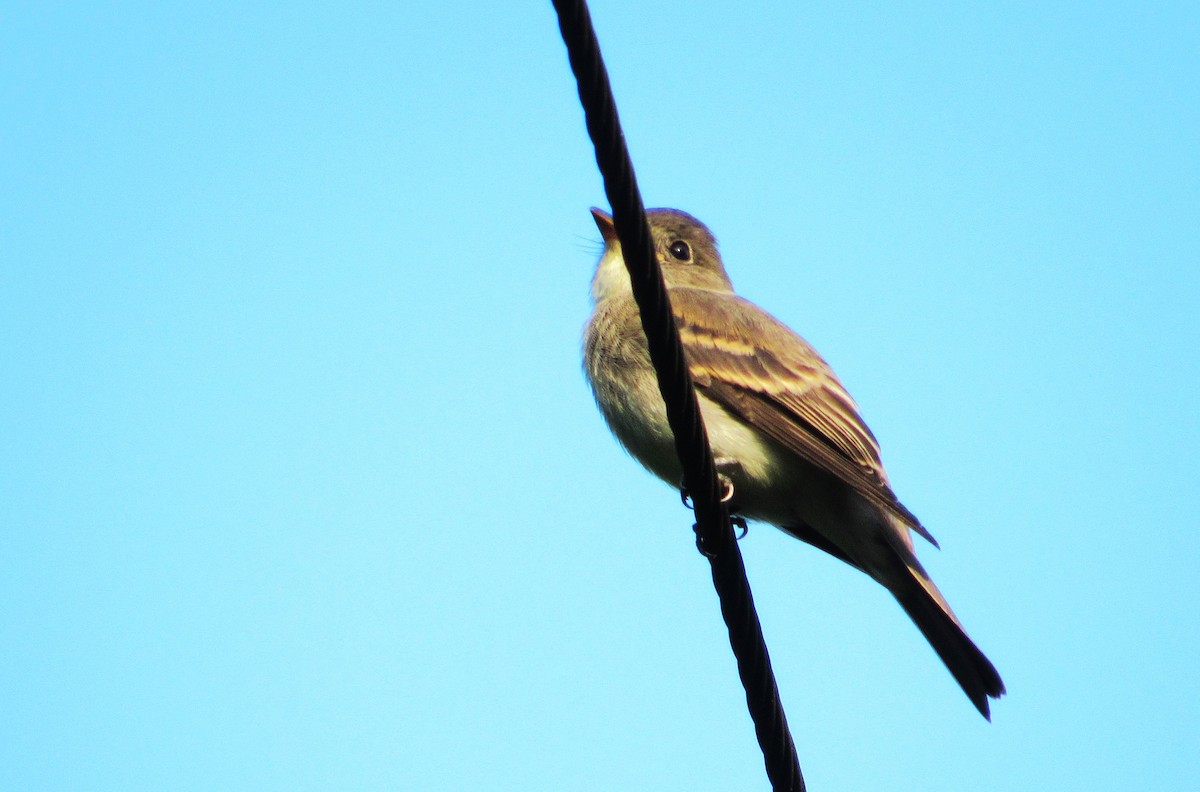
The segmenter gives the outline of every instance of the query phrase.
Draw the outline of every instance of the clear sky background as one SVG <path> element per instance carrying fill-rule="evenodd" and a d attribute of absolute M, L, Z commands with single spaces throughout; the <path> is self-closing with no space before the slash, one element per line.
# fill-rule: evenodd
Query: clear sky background
<path fill-rule="evenodd" d="M 581 375 L 578 345 L 599 238 L 587 209 L 605 200 L 549 2 L 319 5 L 9 4 L 0 21 L 0 788 L 13 790 L 762 789 L 767 786 L 708 573 L 677 495 L 642 471 L 608 436 Z M 1200 401 L 1200 14 L 1195 3 L 753 4 L 596 1 L 592 8 L 647 204 L 685 208 L 714 228 L 737 288 L 804 334 L 833 363 L 880 440 L 896 491 L 943 543 L 921 556 L 1010 689 L 986 724 L 887 593 L 860 574 L 764 525 L 741 542 L 808 784 L 815 790 L 1187 790 L 1200 778 L 1200 498 L 1195 465 Z"/>

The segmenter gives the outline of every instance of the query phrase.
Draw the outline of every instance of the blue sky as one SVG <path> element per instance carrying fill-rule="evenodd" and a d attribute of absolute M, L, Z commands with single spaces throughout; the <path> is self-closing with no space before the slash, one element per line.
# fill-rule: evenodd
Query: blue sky
<path fill-rule="evenodd" d="M 129 3 L 7 7 L 0 37 L 0 555 L 0 788 L 29 790 L 510 789 L 755 789 L 766 783 L 707 572 L 676 494 L 639 469 L 607 435 L 579 370 L 579 340 L 599 238 L 586 209 L 605 200 L 549 3 L 175 8 Z M 763 525 L 741 543 L 803 766 L 812 789 L 1188 789 L 1199 775 L 1200 501 L 1191 463 L 1200 440 L 1196 318 L 1200 310 L 1200 16 L 1194 4 L 683 4 L 594 2 L 593 11 L 646 203 L 688 209 L 715 230 L 736 286 L 811 340 L 841 375 L 879 439 L 897 493 L 942 542 L 921 556 L 1010 689 L 984 723 L 887 593 L 863 576 Z"/>

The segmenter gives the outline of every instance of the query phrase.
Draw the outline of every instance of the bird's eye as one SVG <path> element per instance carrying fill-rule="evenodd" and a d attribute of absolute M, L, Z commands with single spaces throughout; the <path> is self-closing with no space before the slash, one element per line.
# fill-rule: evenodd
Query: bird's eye
<path fill-rule="evenodd" d="M 691 251 L 689 245 L 680 239 L 671 243 L 668 249 L 671 255 L 676 259 L 682 261 L 688 261 L 691 257 Z"/>

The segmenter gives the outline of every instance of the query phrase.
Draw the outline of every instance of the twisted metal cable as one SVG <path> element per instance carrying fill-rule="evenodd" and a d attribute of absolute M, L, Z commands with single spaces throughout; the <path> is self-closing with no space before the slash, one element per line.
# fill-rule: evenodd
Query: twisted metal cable
<path fill-rule="evenodd" d="M 611 89 L 585 0 L 553 0 L 578 90 L 632 285 L 683 473 L 685 489 L 691 497 L 696 517 L 697 545 L 712 565 L 712 574 L 767 771 L 773 790 L 804 792 L 805 786 L 737 543 L 734 537 L 697 399 L 658 262 L 655 257 L 645 212 L 624 138 Z"/>

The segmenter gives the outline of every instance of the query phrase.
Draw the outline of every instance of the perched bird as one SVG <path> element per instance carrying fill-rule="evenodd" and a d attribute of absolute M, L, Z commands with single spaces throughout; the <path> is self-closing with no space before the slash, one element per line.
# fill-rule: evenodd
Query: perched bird
<path fill-rule="evenodd" d="M 735 294 L 709 229 L 692 216 L 672 208 L 647 211 L 655 254 L 661 267 L 718 469 L 732 489 L 731 511 L 743 517 L 767 522 L 859 569 L 887 588 L 922 632 L 976 708 L 990 720 L 989 700 L 1006 692 L 997 670 L 966 634 L 957 617 L 917 559 L 910 531 L 936 542 L 891 490 L 876 440 L 859 415 L 855 403 L 824 360 L 806 341 L 759 307 Z M 674 487 L 681 483 L 682 475 L 612 217 L 597 208 L 592 210 L 605 244 L 591 286 L 594 309 L 584 333 L 584 369 L 606 423 L 623 446 L 649 470 Z"/>

